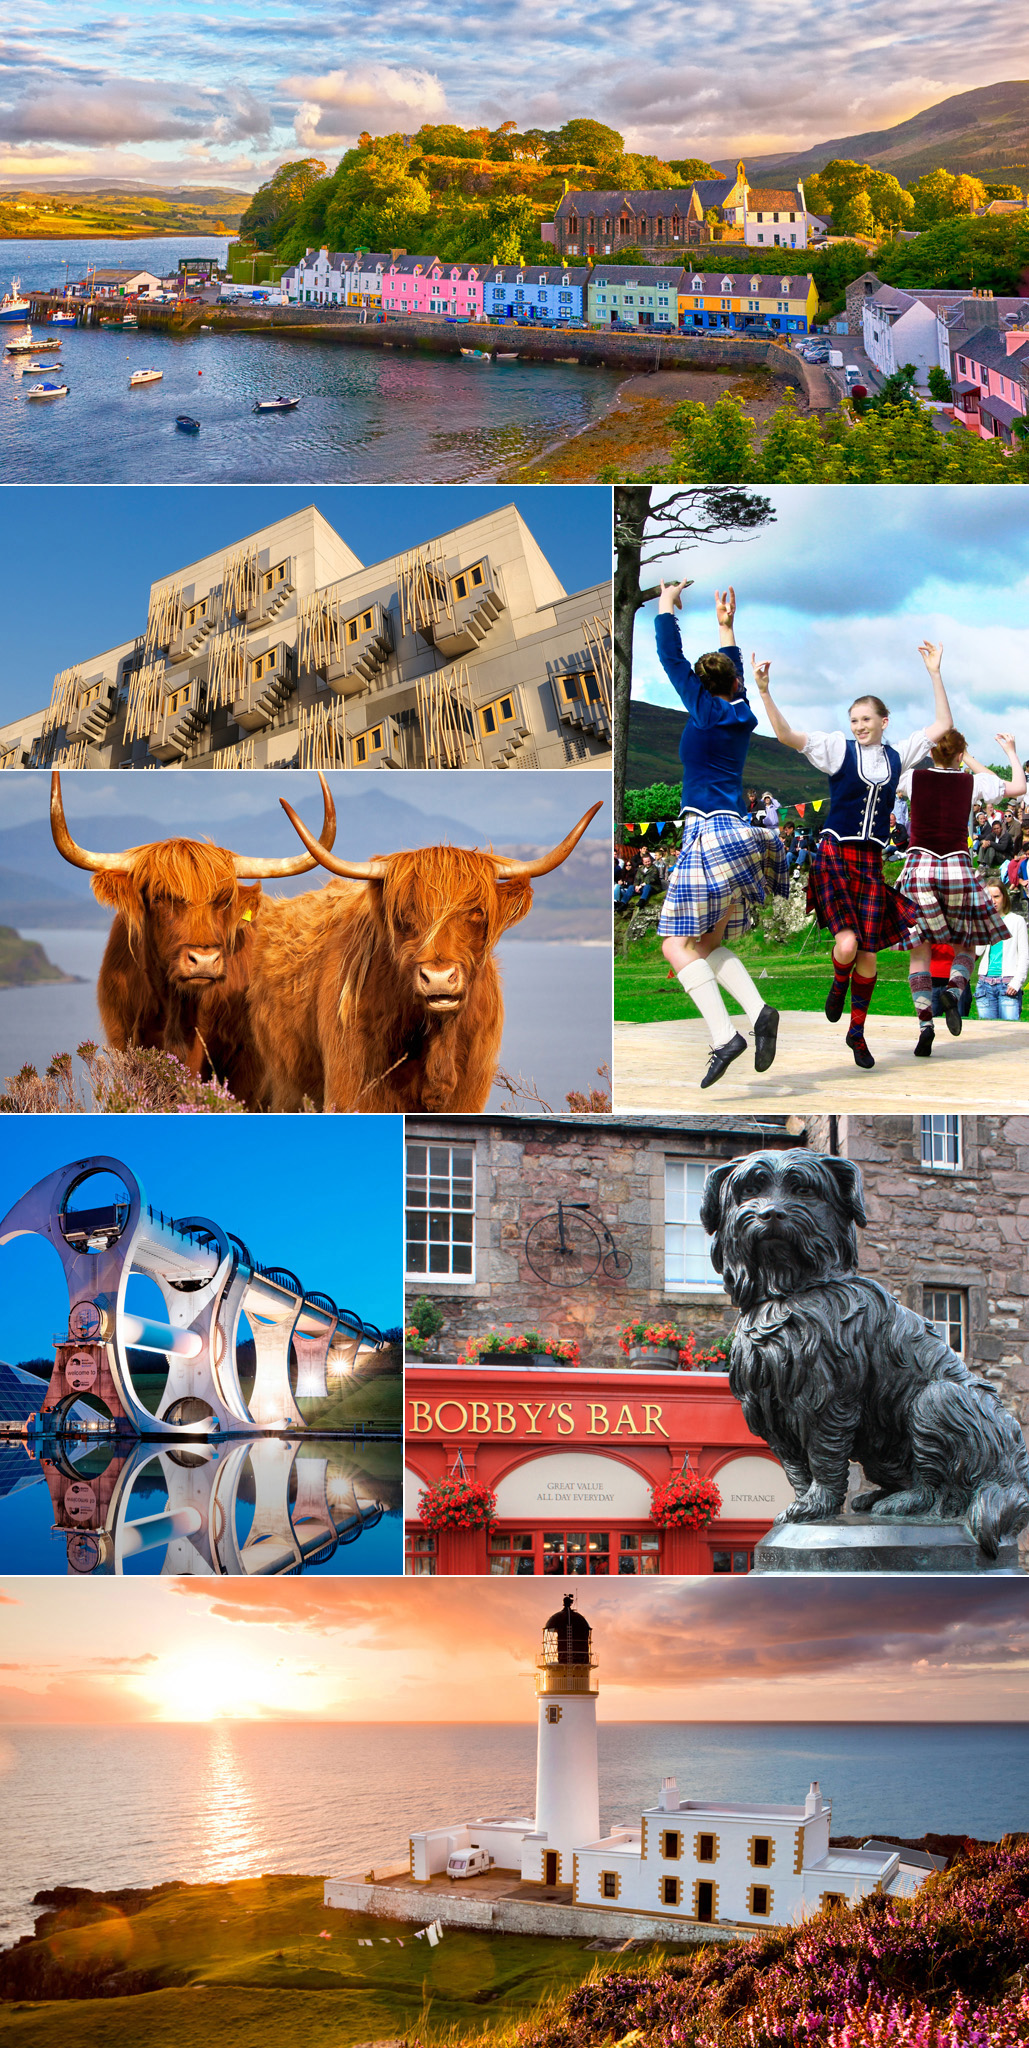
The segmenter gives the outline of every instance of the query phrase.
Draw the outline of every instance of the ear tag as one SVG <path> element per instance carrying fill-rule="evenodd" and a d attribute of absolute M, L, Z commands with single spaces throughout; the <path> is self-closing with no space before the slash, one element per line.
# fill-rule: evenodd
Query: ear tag
<path fill-rule="evenodd" d="M 243 921 L 252 921 L 252 909 L 248 907 L 243 914 Z"/>

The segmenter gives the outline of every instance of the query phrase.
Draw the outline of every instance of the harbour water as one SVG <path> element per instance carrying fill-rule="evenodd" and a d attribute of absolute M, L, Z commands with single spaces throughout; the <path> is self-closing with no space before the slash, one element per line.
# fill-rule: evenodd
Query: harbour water
<path fill-rule="evenodd" d="M 498 947 L 507 1012 L 500 1064 L 513 1076 L 534 1080 L 539 1093 L 561 1114 L 570 1088 L 588 1092 L 596 1083 L 596 1069 L 611 1058 L 610 995 L 611 957 L 609 947 L 511 939 Z M 41 1074 L 53 1054 L 71 1050 L 88 1038 L 103 1042 L 94 986 L 106 942 L 106 930 L 86 929 L 71 931 L 56 929 L 25 930 L 21 936 L 40 942 L 52 963 L 85 979 L 78 983 L 46 984 L 0 990 L 0 1082 L 30 1061 Z M 497 1109 L 507 1097 L 503 1088 L 494 1087 L 489 1106 Z"/>
<path fill-rule="evenodd" d="M 409 1829 L 479 1815 L 532 1813 L 536 1728 L 521 1686 L 510 1710 L 525 1715 L 516 1726 L 216 1723 L 201 1726 L 7 1727 L 0 1738 L 5 1843 L 0 1862 L 0 1942 L 9 1943 L 32 1926 L 31 1899 L 38 1889 L 61 1883 L 106 1888 L 167 1880 L 224 1881 L 274 1871 L 329 1875 L 406 1864 Z M 1007 1724 L 784 1724 L 602 1724 L 599 1733 L 602 1825 L 631 1820 L 656 1799 L 663 1774 L 676 1774 L 681 1796 L 801 1801 L 813 1777 L 833 1801 L 833 1832 L 851 1836 L 964 1832 L 987 1840 L 1029 1825 L 1029 1728 Z"/>
<path fill-rule="evenodd" d="M 62 329 L 62 375 L 71 395 L 48 404 L 26 402 L 29 379 L 0 367 L 0 462 L 8 481 L 89 482 L 484 482 L 589 425 L 610 404 L 621 373 L 582 365 L 479 362 L 269 335 L 189 334 Z M 88 260 L 162 268 L 182 254 L 222 245 L 184 241 L 93 244 L 0 244 L 0 277 L 13 270 L 25 286 L 62 283 L 70 249 L 69 276 L 83 276 Z M 254 400 L 277 393 L 301 395 L 294 413 L 255 417 Z M 129 390 L 129 374 L 146 366 L 162 370 L 162 382 Z M 177 431 L 175 415 L 184 412 L 201 421 L 199 436 Z"/>

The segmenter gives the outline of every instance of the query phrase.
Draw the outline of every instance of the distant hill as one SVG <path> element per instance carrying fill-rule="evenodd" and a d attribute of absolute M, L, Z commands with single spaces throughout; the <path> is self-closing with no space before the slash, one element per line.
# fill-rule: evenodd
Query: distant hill
<path fill-rule="evenodd" d="M 643 789 L 655 782 L 677 782 L 679 778 L 678 748 L 684 719 L 680 711 L 633 700 L 630 722 L 626 788 Z M 757 737 L 750 742 L 744 784 L 770 790 L 780 802 L 794 804 L 826 795 L 826 781 L 800 755 L 775 740 Z"/>
<path fill-rule="evenodd" d="M 904 185 L 938 167 L 985 177 L 1007 172 L 1024 186 L 1029 179 L 1029 80 L 1004 82 L 951 96 L 891 128 L 832 139 L 796 154 L 746 158 L 750 178 L 774 172 L 780 183 L 819 172 L 833 157 L 854 160 L 891 172 Z M 718 167 L 726 172 L 734 168 L 727 163 Z"/>

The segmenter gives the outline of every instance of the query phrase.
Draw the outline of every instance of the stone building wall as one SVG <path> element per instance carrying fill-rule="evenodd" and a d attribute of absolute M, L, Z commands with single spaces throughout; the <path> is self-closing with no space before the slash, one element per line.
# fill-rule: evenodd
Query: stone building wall
<path fill-rule="evenodd" d="M 957 1171 L 922 1165 L 922 1117 L 841 1117 L 836 1120 L 837 1148 L 862 1168 L 869 1224 L 860 1235 L 860 1267 L 921 1315 L 926 1287 L 961 1291 L 967 1295 L 967 1361 L 993 1381 L 1011 1409 L 1029 1430 L 1029 1118 L 980 1115 L 960 1117 L 961 1162 Z M 830 1118 L 806 1118 L 807 1141 L 817 1149 L 830 1150 Z"/>
<path fill-rule="evenodd" d="M 476 1278 L 469 1283 L 418 1277 L 406 1281 L 408 1302 L 424 1292 L 442 1308 L 448 1320 L 439 1340 L 439 1357 L 452 1360 L 469 1338 L 505 1324 L 580 1343 L 583 1366 L 610 1368 L 628 1363 L 617 1343 L 617 1329 L 640 1316 L 694 1330 L 703 1345 L 729 1332 L 735 1315 L 720 1285 L 672 1291 L 664 1284 L 665 1158 L 670 1154 L 714 1164 L 768 1143 L 798 1144 L 786 1130 L 786 1119 L 670 1119 L 655 1124 L 643 1119 L 505 1119 L 407 1119 L 407 1142 L 474 1143 L 476 1158 Z M 605 1274 L 602 1267 L 584 1284 L 560 1290 L 541 1281 L 529 1264 L 524 1243 L 533 1222 L 555 1211 L 558 1202 L 586 1202 L 608 1228 L 617 1248 L 630 1254 L 633 1268 L 627 1279 Z"/>

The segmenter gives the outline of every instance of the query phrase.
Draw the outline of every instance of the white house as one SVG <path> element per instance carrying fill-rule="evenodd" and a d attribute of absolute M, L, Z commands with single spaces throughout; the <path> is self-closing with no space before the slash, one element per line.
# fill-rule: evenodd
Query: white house
<path fill-rule="evenodd" d="M 937 295 L 925 296 L 884 284 L 864 301 L 862 308 L 862 339 L 865 352 L 883 376 L 889 376 L 908 363 L 915 364 L 916 384 L 922 389 L 927 385 L 929 370 L 940 361 Z"/>
<path fill-rule="evenodd" d="M 409 1872 L 417 1885 L 445 1872 L 451 1855 L 478 1847 L 500 1868 L 536 1885 L 570 1887 L 573 1906 L 748 1928 L 794 1923 L 832 1900 L 851 1905 L 872 1891 L 911 1896 L 928 1874 L 930 1859 L 883 1842 L 857 1850 L 830 1847 L 831 1806 L 814 1782 L 799 1803 L 680 1799 L 675 1778 L 663 1779 L 659 1801 L 633 1822 L 600 1834 L 596 1722 L 597 1679 L 591 1627 L 566 1594 L 562 1609 L 544 1623 L 542 1653 L 537 1660 L 537 1780 L 535 1816 L 475 1819 L 412 1834 Z"/>
<path fill-rule="evenodd" d="M 331 252 L 326 248 L 306 250 L 303 259 L 282 274 L 281 289 L 288 304 L 346 305 L 347 301 L 348 274 L 356 259 L 352 253 Z"/>
<path fill-rule="evenodd" d="M 752 247 L 806 248 L 809 240 L 824 239 L 825 224 L 819 221 L 820 235 L 812 235 L 809 228 L 815 216 L 809 216 L 802 182 L 792 188 L 753 187 L 748 183 L 744 162 L 737 163 L 735 182 L 720 203 L 722 216 L 727 225 L 742 233 L 745 244 Z"/>

